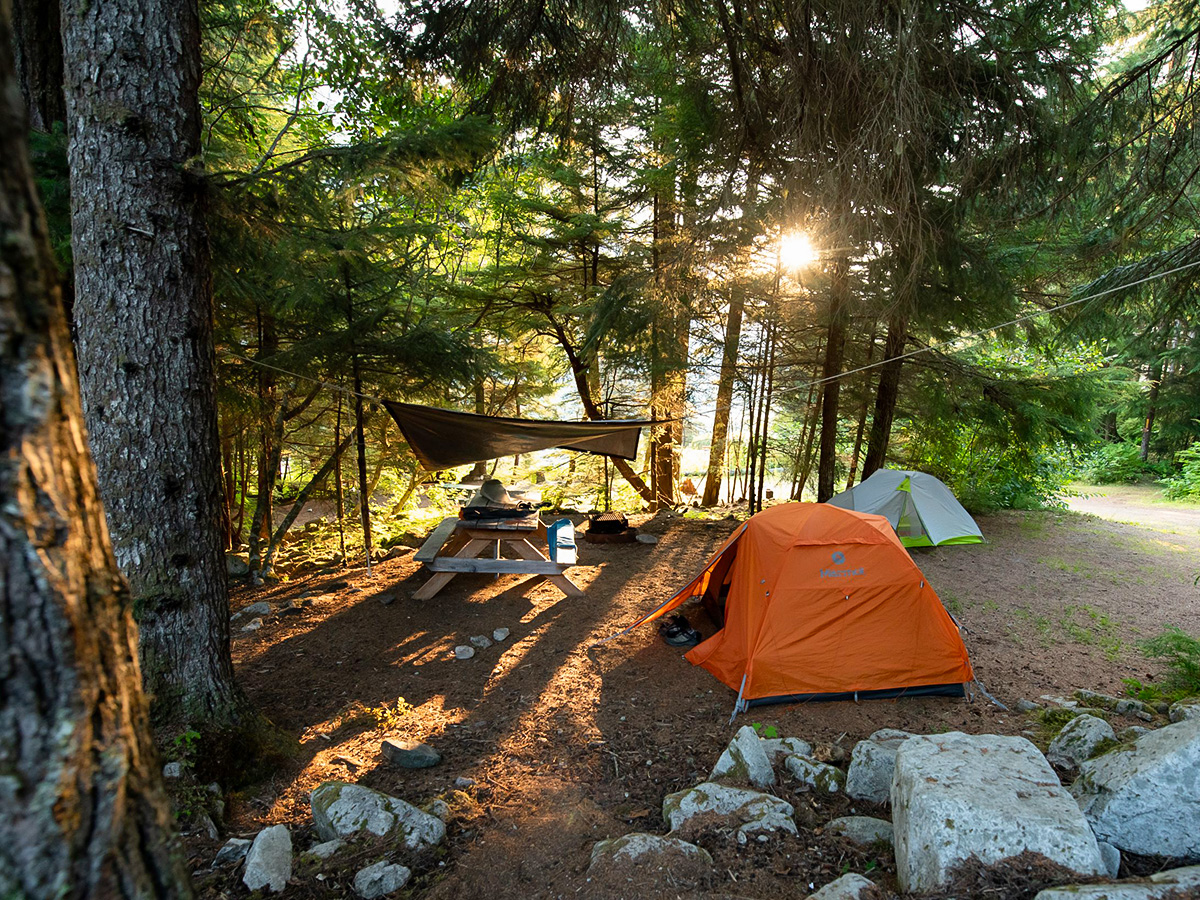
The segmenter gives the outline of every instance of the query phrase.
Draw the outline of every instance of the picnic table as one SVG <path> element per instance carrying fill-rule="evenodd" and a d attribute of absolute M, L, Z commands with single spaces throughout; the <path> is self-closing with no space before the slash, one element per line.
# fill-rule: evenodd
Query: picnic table
<path fill-rule="evenodd" d="M 412 597 L 417 600 L 431 599 L 458 574 L 471 573 L 541 575 L 568 596 L 583 596 L 584 591 L 563 574 L 564 565 L 550 560 L 530 539 L 546 544 L 547 531 L 536 510 L 526 517 L 503 519 L 464 519 L 456 516 L 444 519 L 429 536 L 414 557 L 435 573 Z M 511 551 L 518 559 L 500 558 L 504 550 Z M 482 556 L 489 549 L 491 556 Z"/>

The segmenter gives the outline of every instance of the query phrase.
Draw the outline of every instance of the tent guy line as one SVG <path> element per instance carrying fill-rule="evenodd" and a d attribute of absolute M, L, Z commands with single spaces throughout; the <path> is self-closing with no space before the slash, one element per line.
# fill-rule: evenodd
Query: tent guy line
<path fill-rule="evenodd" d="M 961 341 L 968 341 L 1009 326 L 1024 322 L 1111 294 L 1126 290 L 1199 266 L 1200 260 L 1196 260 L 1166 271 L 1149 275 L 1126 284 L 1113 287 L 1045 309 L 1032 312 L 955 338 L 862 366 L 825 378 L 812 380 L 789 387 L 776 389 L 780 393 L 794 393 L 836 381 L 898 361 L 936 350 Z M 228 351 L 219 351 L 223 357 L 268 369 L 319 385 L 328 389 L 381 404 L 385 402 L 383 398 L 354 391 L 348 388 Z"/>

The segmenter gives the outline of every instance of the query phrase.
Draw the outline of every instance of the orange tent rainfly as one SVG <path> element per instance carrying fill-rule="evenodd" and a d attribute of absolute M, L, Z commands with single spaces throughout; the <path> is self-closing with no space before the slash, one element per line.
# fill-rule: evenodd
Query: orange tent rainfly
<path fill-rule="evenodd" d="M 693 581 L 631 628 L 661 616 L 697 596 L 721 630 L 686 654 L 688 661 L 705 668 L 739 694 L 736 712 L 757 704 L 815 699 L 849 699 L 937 694 L 964 696 L 964 685 L 975 678 L 957 627 L 885 518 L 821 504 L 789 503 L 767 509 L 748 520 L 719 549 Z"/>

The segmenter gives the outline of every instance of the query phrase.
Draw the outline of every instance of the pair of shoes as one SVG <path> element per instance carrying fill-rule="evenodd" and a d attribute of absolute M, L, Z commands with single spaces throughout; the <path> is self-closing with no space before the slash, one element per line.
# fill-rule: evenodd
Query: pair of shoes
<path fill-rule="evenodd" d="M 699 643 L 701 639 L 700 633 L 694 629 L 682 614 L 676 614 L 663 622 L 659 627 L 659 632 L 666 644 L 675 647 L 692 647 Z"/>

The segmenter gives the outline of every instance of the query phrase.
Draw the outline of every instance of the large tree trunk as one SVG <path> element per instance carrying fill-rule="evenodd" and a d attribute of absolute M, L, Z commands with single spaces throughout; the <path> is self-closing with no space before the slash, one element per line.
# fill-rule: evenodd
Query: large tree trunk
<path fill-rule="evenodd" d="M 833 261 L 831 268 L 831 294 L 828 332 L 822 376 L 822 412 L 818 470 L 818 502 L 825 502 L 834 495 L 837 432 L 839 409 L 840 376 L 843 363 L 849 304 L 849 261 L 844 257 Z"/>
<path fill-rule="evenodd" d="M 195 0 L 65 0 L 62 15 L 72 199 L 72 239 L 77 291 L 75 310 L 83 407 L 117 560 L 130 582 L 141 632 L 142 668 L 156 717 L 200 729 L 239 722 L 248 707 L 234 680 L 229 645 L 229 614 L 221 518 L 222 498 L 216 409 L 209 249 L 204 220 L 203 185 L 194 169 L 200 149 L 198 9 Z"/>
<path fill-rule="evenodd" d="M 889 319 L 884 354 L 884 362 L 881 367 L 868 449 L 864 462 L 862 476 L 864 480 L 884 465 L 898 396 L 902 363 L 901 357 L 907 338 L 908 319 L 898 312 Z"/>
<path fill-rule="evenodd" d="M 30 128 L 49 133 L 56 122 L 65 122 L 66 112 L 63 84 L 63 61 L 59 3 L 54 0 L 15 0 L 12 7 L 16 75 L 28 112 Z"/>
<path fill-rule="evenodd" d="M 725 462 L 729 419 L 734 387 L 745 301 L 745 286 L 738 279 L 731 287 L 729 308 L 727 317 L 723 352 L 719 378 L 707 476 L 701 502 L 703 506 L 710 507 L 719 503 L 720 493 L 725 473 Z"/>
<path fill-rule="evenodd" d="M 1159 394 L 1164 372 L 1162 357 L 1159 355 L 1152 367 L 1149 377 L 1151 386 L 1147 399 L 1147 410 L 1143 425 L 1139 454 L 1141 461 L 1146 462 L 1148 459 L 1154 423 L 1156 417 Z"/>
<path fill-rule="evenodd" d="M 28 130 L 14 79 L 8 3 L 0 0 L 0 277 L 0 569 L 0 614 L 4 647 L 0 661 L 0 759 L 4 815 L 0 816 L 0 897 L 191 897 L 188 875 L 170 837 L 170 815 L 149 730 L 148 712 L 135 650 L 137 639 L 128 592 L 112 554 L 86 439 L 69 334 L 24 142 Z"/>

